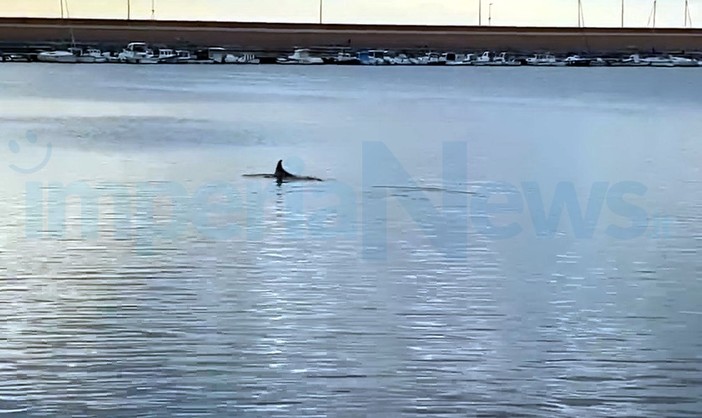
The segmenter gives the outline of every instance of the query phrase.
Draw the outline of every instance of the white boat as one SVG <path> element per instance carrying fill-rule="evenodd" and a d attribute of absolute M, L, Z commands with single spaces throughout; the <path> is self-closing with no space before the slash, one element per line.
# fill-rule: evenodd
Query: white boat
<path fill-rule="evenodd" d="M 45 51 L 47 52 L 42 52 L 37 55 L 37 60 L 42 62 L 53 63 L 78 63 L 78 58 L 73 52 L 69 51 Z"/>
<path fill-rule="evenodd" d="M 73 53 L 76 56 L 79 63 L 106 63 L 108 60 L 102 53 L 100 50 L 93 48 L 88 48 L 84 50 L 80 48 L 69 48 L 69 51 Z"/>
<path fill-rule="evenodd" d="M 489 64 L 492 66 L 520 66 L 522 62 L 511 59 L 507 59 L 507 54 L 506 52 L 502 52 L 497 56 L 493 58 L 491 63 Z"/>
<path fill-rule="evenodd" d="M 492 62 L 491 54 L 489 51 L 485 51 L 484 53 L 473 62 L 473 65 L 480 66 L 486 66 L 491 64 Z"/>
<path fill-rule="evenodd" d="M 189 51 L 185 50 L 178 50 L 174 51 L 169 49 L 159 49 L 157 58 L 159 59 L 159 63 L 173 64 L 177 64 L 188 63 L 194 60 Z"/>
<path fill-rule="evenodd" d="M 293 54 L 285 58 L 278 58 L 276 63 L 283 64 L 299 64 L 306 65 L 323 64 L 324 62 L 322 58 L 316 57 L 311 56 L 309 49 L 296 49 Z"/>
<path fill-rule="evenodd" d="M 176 55 L 176 63 L 188 63 L 194 60 L 189 50 L 177 50 L 175 51 Z"/>
<path fill-rule="evenodd" d="M 158 48 L 152 52 L 158 61 L 163 63 L 168 62 L 176 62 L 178 57 L 177 53 L 173 49 L 165 48 Z"/>
<path fill-rule="evenodd" d="M 118 63 L 120 62 L 119 55 L 114 55 L 113 53 L 109 52 L 103 52 L 102 55 L 108 63 Z"/>
<path fill-rule="evenodd" d="M 604 59 L 599 57 L 597 58 L 596 58 L 591 61 L 590 66 L 597 67 L 607 66 L 610 64 Z"/>
<path fill-rule="evenodd" d="M 381 65 L 390 64 L 391 62 L 388 50 L 369 50 L 369 56 L 370 60 L 373 65 Z"/>
<path fill-rule="evenodd" d="M 696 67 L 700 65 L 700 64 L 697 60 L 688 58 L 672 56 L 669 57 L 675 67 Z"/>
<path fill-rule="evenodd" d="M 338 65 L 355 65 L 360 64 L 360 60 L 357 56 L 347 52 L 339 52 L 336 57 L 333 58 L 334 63 Z"/>
<path fill-rule="evenodd" d="M 646 57 L 648 58 L 643 58 L 642 61 L 649 63 L 650 66 L 655 67 L 673 67 L 674 65 L 673 61 L 669 58 L 667 57 Z"/>
<path fill-rule="evenodd" d="M 633 54 L 628 57 L 621 60 L 622 61 L 612 63 L 613 66 L 649 66 L 650 62 L 642 60 L 638 54 Z"/>
<path fill-rule="evenodd" d="M 384 58 L 387 56 L 388 52 L 384 50 L 369 50 L 360 52 L 359 52 L 358 56 L 359 60 L 362 65 L 383 65 L 390 63 Z"/>
<path fill-rule="evenodd" d="M 412 65 L 412 62 L 410 58 L 405 54 L 400 54 L 395 57 L 391 58 L 391 63 L 395 65 Z"/>
<path fill-rule="evenodd" d="M 259 64 L 260 60 L 254 54 L 250 53 L 244 53 L 241 55 L 236 55 L 230 54 L 226 55 L 225 59 L 225 63 L 236 64 Z"/>
<path fill-rule="evenodd" d="M 159 61 L 158 57 L 154 55 L 153 51 L 149 49 L 146 43 L 142 42 L 131 42 L 119 55 L 119 61 L 123 63 L 136 64 L 157 64 Z"/>
<path fill-rule="evenodd" d="M 468 56 L 463 54 L 459 54 L 452 52 L 448 52 L 441 55 L 440 59 L 445 65 L 452 66 L 463 66 L 472 65 L 473 54 L 468 54 Z"/>
<path fill-rule="evenodd" d="M 591 65 L 592 60 L 588 58 L 584 58 L 579 56 L 580 55 L 573 55 L 568 57 L 564 60 L 565 64 L 565 65 L 570 66 L 587 67 Z"/>
<path fill-rule="evenodd" d="M 527 65 L 538 66 L 564 66 L 565 63 L 556 59 L 556 57 L 550 54 L 536 54 L 532 57 L 526 59 Z"/>
<path fill-rule="evenodd" d="M 209 47 L 207 50 L 208 59 L 215 63 L 224 63 L 226 58 L 227 53 L 225 49 L 221 47 Z"/>
<path fill-rule="evenodd" d="M 445 61 L 442 61 L 440 54 L 435 52 L 430 52 L 418 57 L 409 59 L 414 65 L 441 65 L 445 64 Z"/>

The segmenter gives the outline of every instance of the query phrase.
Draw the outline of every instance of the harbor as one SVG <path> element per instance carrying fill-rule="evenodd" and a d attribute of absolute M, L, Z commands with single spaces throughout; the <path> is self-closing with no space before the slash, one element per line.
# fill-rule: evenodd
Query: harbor
<path fill-rule="evenodd" d="M 411 66 L 415 65 L 489 67 L 535 66 L 564 67 L 702 67 L 702 55 L 693 53 L 669 54 L 642 54 L 636 53 L 624 56 L 588 54 L 573 54 L 557 56 L 549 52 L 528 54 L 503 51 L 499 52 L 489 51 L 460 52 L 414 51 L 375 49 L 354 50 L 347 48 L 296 48 L 291 53 L 266 51 L 236 50 L 219 47 L 200 48 L 195 50 L 173 48 L 166 46 L 152 46 L 145 42 L 131 42 L 120 51 L 105 51 L 93 46 L 77 46 L 74 41 L 71 46 L 61 49 L 44 47 L 2 53 L 2 62 L 31 62 L 73 64 L 133 64 L 140 65 L 163 64 L 247 64 L 310 65 L 364 65 L 379 66 L 392 65 Z"/>
<path fill-rule="evenodd" d="M 377 25 L 172 21 L 98 19 L 0 18 L 0 53 L 4 62 L 29 61 L 80 63 L 121 63 L 316 64 L 511 66 L 519 65 L 558 66 L 616 66 L 697 67 L 702 56 L 702 29 L 549 27 L 447 26 Z"/>

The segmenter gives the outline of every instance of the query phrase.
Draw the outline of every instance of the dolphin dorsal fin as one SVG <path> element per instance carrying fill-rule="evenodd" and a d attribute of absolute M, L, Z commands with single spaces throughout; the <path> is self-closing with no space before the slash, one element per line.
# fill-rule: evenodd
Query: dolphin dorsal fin
<path fill-rule="evenodd" d="M 287 175 L 289 175 L 285 170 L 283 167 L 282 162 L 283 164 L 283 160 L 279 160 L 276 167 L 275 172 L 275 176 L 278 177 L 284 177 Z"/>

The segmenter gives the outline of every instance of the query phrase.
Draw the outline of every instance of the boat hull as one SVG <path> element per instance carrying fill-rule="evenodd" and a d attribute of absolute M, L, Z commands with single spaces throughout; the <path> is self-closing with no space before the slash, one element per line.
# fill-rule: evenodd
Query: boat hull
<path fill-rule="evenodd" d="M 41 62 L 52 63 L 62 63 L 71 64 L 78 63 L 78 57 L 77 57 L 71 53 L 64 53 L 50 52 L 48 53 L 41 53 L 37 55 L 37 60 Z"/>

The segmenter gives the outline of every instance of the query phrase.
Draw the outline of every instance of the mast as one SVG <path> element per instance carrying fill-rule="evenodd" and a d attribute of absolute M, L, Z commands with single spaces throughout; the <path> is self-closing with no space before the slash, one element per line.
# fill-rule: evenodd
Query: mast
<path fill-rule="evenodd" d="M 60 0 L 60 5 L 61 19 L 64 19 L 64 5 L 63 0 Z"/>
<path fill-rule="evenodd" d="M 489 3 L 489 14 L 488 18 L 489 26 L 491 26 L 492 14 L 492 8 L 493 2 Z"/>
<path fill-rule="evenodd" d="M 625 0 L 621 0 L 621 28 L 624 28 L 624 12 Z"/>
<path fill-rule="evenodd" d="M 685 8 L 684 15 L 685 13 L 684 27 L 688 27 L 688 23 L 690 28 L 691 26 L 692 28 L 692 22 L 689 5 L 689 0 L 685 0 Z"/>
<path fill-rule="evenodd" d="M 73 28 L 69 21 L 69 29 L 71 37 L 71 43 L 72 47 L 75 47 L 75 38 Z M 68 0 L 63 0 L 61 0 L 62 2 L 62 6 L 64 2 L 65 1 L 65 14 L 66 18 L 70 20 L 70 15 L 68 3 Z M 62 8 L 62 12 L 63 11 L 63 7 Z"/>
<path fill-rule="evenodd" d="M 578 0 L 578 27 L 583 27 L 585 26 L 584 21 L 583 11 L 582 4 L 582 0 Z"/>
<path fill-rule="evenodd" d="M 130 20 L 131 14 L 131 4 L 130 0 L 127 0 L 127 20 Z"/>
<path fill-rule="evenodd" d="M 479 0 L 479 11 L 478 9 L 479 15 L 479 20 L 478 25 L 481 26 L 482 26 L 482 0 Z"/>
<path fill-rule="evenodd" d="M 323 22 L 323 0 L 320 0 L 319 3 L 319 24 L 321 25 Z"/>
<path fill-rule="evenodd" d="M 155 20 L 155 0 L 152 0 L 151 5 L 151 19 L 154 20 Z"/>

